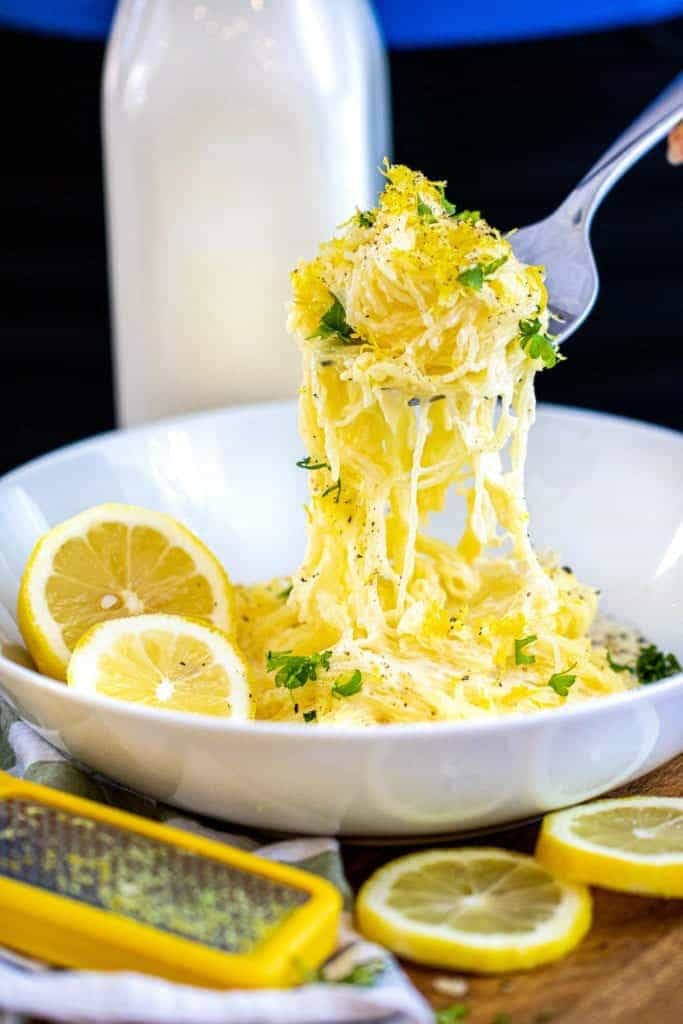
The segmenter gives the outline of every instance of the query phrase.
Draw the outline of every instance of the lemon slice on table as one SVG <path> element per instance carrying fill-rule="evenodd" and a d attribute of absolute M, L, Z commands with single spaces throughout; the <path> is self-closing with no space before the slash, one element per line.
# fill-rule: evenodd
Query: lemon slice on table
<path fill-rule="evenodd" d="M 243 721 L 251 716 L 251 699 L 246 665 L 236 646 L 227 635 L 203 622 L 176 615 L 154 614 L 113 620 L 95 625 L 78 641 L 68 666 L 68 685 L 81 693 L 98 694 L 151 707 L 229 717 Z"/>
<path fill-rule="evenodd" d="M 550 869 L 565 877 L 606 888 L 655 896 L 683 898 L 683 798 L 648 796 L 634 796 L 625 798 L 605 799 L 545 816 L 539 837 L 536 855 Z"/>
<path fill-rule="evenodd" d="M 97 622 L 144 613 L 163 612 L 186 615 L 202 619 L 231 634 L 234 618 L 232 585 L 220 563 L 197 537 L 171 517 L 163 513 L 113 502 L 92 508 L 51 529 L 35 546 L 22 577 L 18 602 L 18 621 L 28 650 L 42 673 L 64 680 L 69 657 L 80 637 Z"/>
<path fill-rule="evenodd" d="M 357 910 L 359 929 L 369 938 L 384 944 L 397 954 L 430 966 L 493 973 L 526 969 L 555 960 L 573 949 L 589 929 L 591 918 L 591 898 L 585 886 L 558 881 L 531 857 L 492 848 L 466 848 L 427 851 L 399 858 L 378 871 L 361 887 Z"/>

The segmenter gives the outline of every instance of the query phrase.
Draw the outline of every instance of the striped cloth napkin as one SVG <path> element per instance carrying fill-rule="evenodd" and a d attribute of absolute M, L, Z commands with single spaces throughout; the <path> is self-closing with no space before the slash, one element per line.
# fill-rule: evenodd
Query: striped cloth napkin
<path fill-rule="evenodd" d="M 342 891 L 347 906 L 336 952 L 322 970 L 320 980 L 293 990 L 223 992 L 204 990 L 132 973 L 109 973 L 56 970 L 0 948 L 0 1024 L 23 1024 L 27 1017 L 73 1024 L 243 1024 L 345 1024 L 349 1022 L 372 1022 L 378 1024 L 428 1024 L 434 1020 L 432 1011 L 386 951 L 361 939 L 350 926 L 351 894 L 344 875 L 338 844 L 330 838 L 300 838 L 263 846 L 250 836 L 208 826 L 89 774 L 58 752 L 15 715 L 9 705 L 0 700 L 0 769 L 16 776 L 161 820 L 173 826 L 195 832 L 328 877 Z"/>

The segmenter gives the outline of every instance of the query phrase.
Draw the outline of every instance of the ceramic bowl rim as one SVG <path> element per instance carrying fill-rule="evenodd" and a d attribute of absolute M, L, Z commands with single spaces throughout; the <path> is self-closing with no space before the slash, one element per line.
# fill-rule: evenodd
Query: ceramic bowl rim
<path fill-rule="evenodd" d="M 655 691 L 663 696 L 677 690 L 683 691 L 683 672 L 661 681 L 631 690 L 559 708 L 544 709 L 531 713 L 515 712 L 499 717 L 439 722 L 388 723 L 358 727 L 334 724 L 312 727 L 306 723 L 251 720 L 237 722 L 203 714 L 151 708 L 123 702 L 107 696 L 73 692 L 64 683 L 22 665 L 0 653 L 0 670 L 39 688 L 48 695 L 58 695 L 77 706 L 83 706 L 164 725 L 206 728 L 213 732 L 285 736 L 304 742 L 320 738 L 322 728 L 325 739 L 358 742 L 380 738 L 415 737 L 433 735 L 473 736 L 499 731 L 519 731 L 552 721 L 590 717 L 634 703 L 650 701 Z M 250 413 L 291 408 L 293 400 L 274 400 L 180 415 L 125 429 L 113 429 L 67 445 L 28 461 L 0 477 L 0 491 L 18 477 L 47 463 L 57 463 L 77 452 L 120 437 L 141 437 L 162 430 L 221 417 L 231 418 Z M 539 409 L 545 414 L 559 413 L 572 419 L 593 421 L 598 417 L 626 427 L 636 427 L 671 437 L 683 445 L 683 434 L 671 428 L 605 412 L 553 403 L 539 403 Z"/>

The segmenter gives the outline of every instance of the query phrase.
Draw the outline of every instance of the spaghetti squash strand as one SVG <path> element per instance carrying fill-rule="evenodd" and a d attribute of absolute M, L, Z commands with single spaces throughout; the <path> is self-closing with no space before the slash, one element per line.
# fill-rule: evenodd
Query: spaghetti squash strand
<path fill-rule="evenodd" d="M 547 330 L 547 304 L 542 271 L 518 262 L 506 238 L 481 219 L 453 217 L 444 203 L 443 185 L 401 166 L 386 166 L 387 185 L 371 217 L 352 218 L 312 261 L 296 268 L 289 325 L 302 351 L 303 379 L 300 395 L 299 429 L 316 470 L 309 473 L 308 547 L 284 605 L 272 586 L 241 589 L 242 643 L 252 665 L 258 715 L 293 720 L 316 710 L 316 721 L 358 724 L 462 718 L 554 707 L 632 686 L 632 674 L 612 671 L 603 648 L 592 644 L 589 633 L 597 604 L 596 594 L 549 558 L 539 559 L 530 544 L 523 478 L 528 433 L 535 415 L 534 376 L 544 363 L 527 350 L 519 323 Z M 276 686 L 264 663 L 267 649 L 307 654 L 331 649 L 329 669 L 293 695 Z M 462 533 L 449 544 L 426 535 L 427 522 L 453 489 L 463 496 L 466 513 Z M 363 684 L 346 698 L 332 683 L 358 670 Z M 570 667 L 574 681 L 564 697 L 548 681 Z M 522 662 L 515 641 L 526 637 Z"/>

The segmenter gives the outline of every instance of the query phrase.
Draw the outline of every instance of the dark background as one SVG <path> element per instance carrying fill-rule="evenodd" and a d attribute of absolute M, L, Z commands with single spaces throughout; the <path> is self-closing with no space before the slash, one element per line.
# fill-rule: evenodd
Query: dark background
<path fill-rule="evenodd" d="M 99 86 L 103 44 L 0 30 L 0 92 L 3 114 L 0 171 L 0 343 L 3 357 L 0 471 L 64 443 L 113 426 L 113 418 L 99 126 Z M 391 53 L 396 159 L 424 170 L 429 176 L 449 179 L 449 197 L 460 206 L 480 209 L 501 229 L 528 223 L 550 212 L 613 139 L 680 70 L 683 51 L 683 21 L 662 25 L 521 43 Z M 594 315 L 567 346 L 568 362 L 538 377 L 540 399 L 599 408 L 682 428 L 681 261 L 683 170 L 667 166 L 662 145 L 640 163 L 606 200 L 593 229 L 603 289 Z"/>

